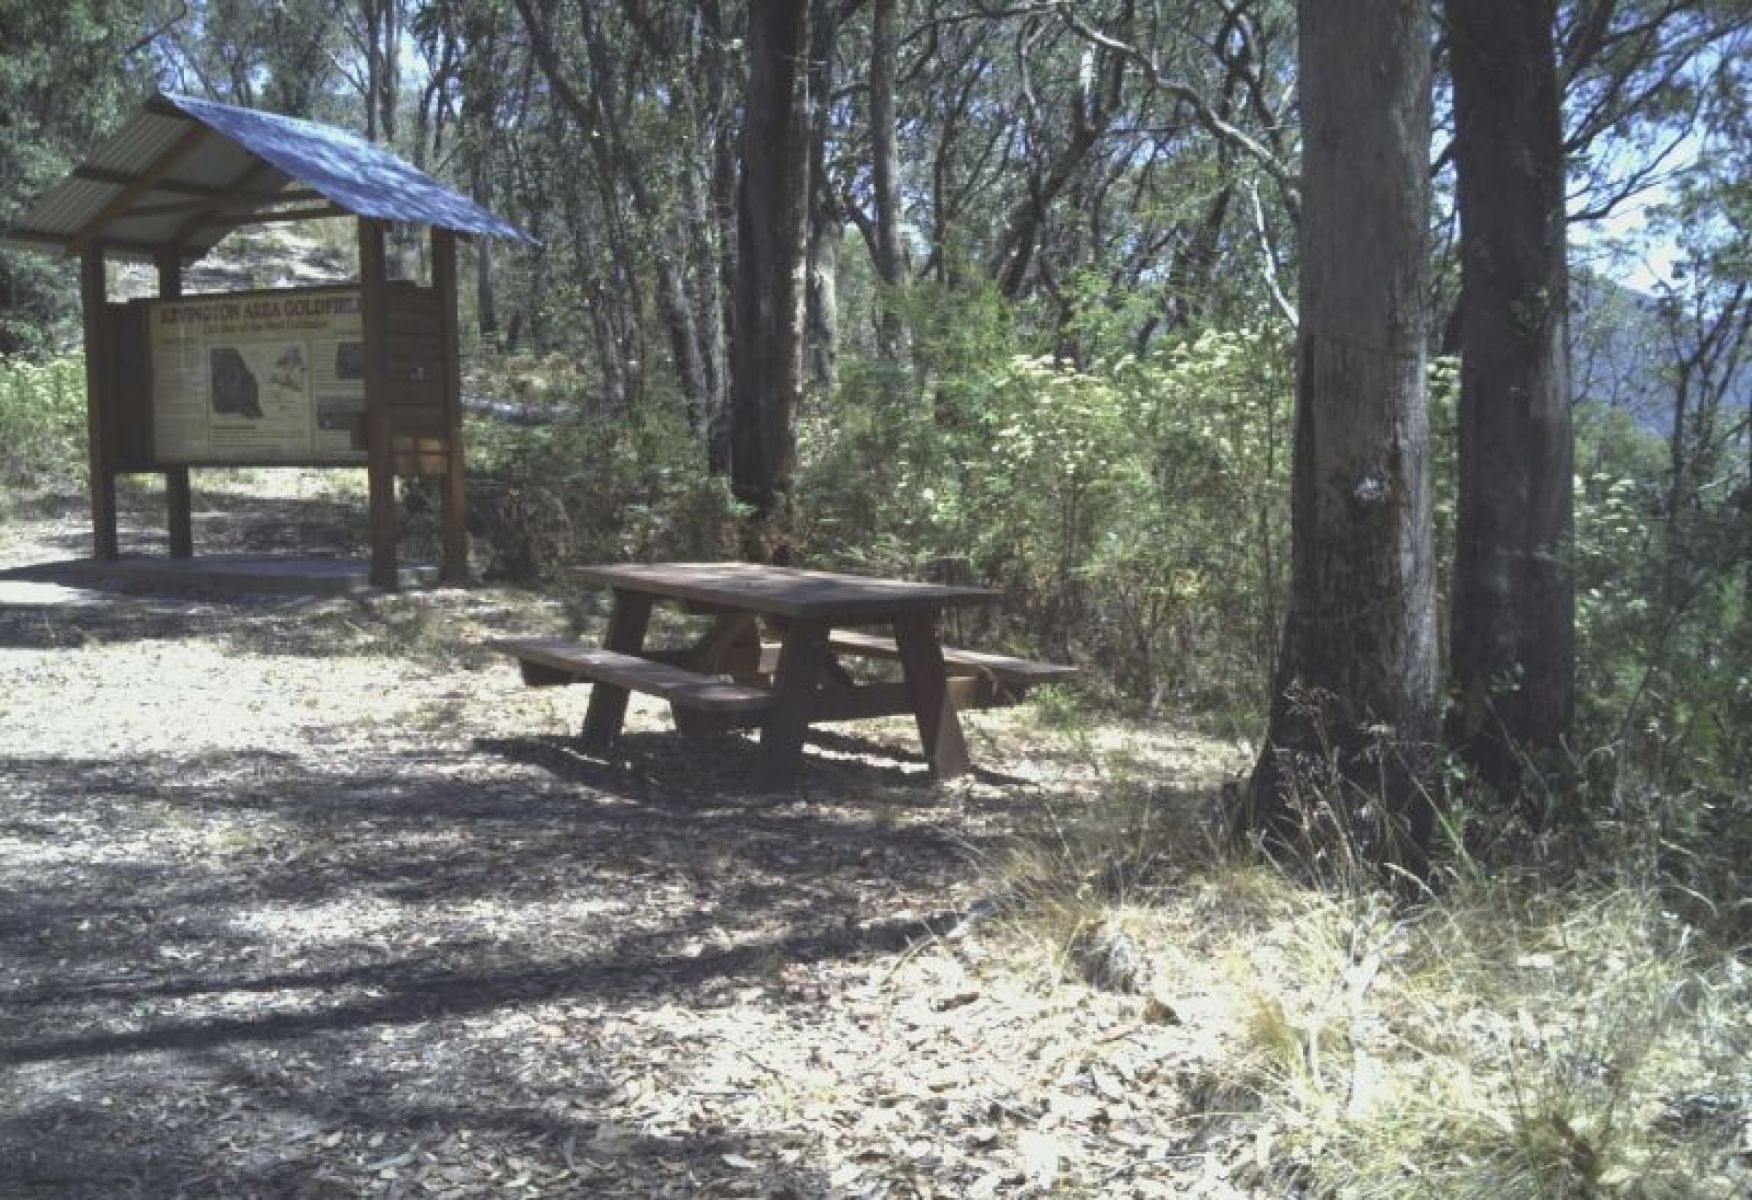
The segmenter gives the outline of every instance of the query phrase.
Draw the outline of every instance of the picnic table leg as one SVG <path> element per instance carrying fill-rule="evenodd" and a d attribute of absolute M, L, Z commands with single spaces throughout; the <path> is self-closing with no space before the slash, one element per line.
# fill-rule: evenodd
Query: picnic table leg
<path fill-rule="evenodd" d="M 713 626 L 692 648 L 684 665 L 689 669 L 707 675 L 728 674 L 739 682 L 749 682 L 759 676 L 760 638 L 757 616 L 746 613 L 726 613 L 719 616 Z"/>
<path fill-rule="evenodd" d="M 897 645 L 924 752 L 936 778 L 948 780 L 969 770 L 969 757 L 955 707 L 947 693 L 947 676 L 934 614 L 922 614 L 896 618 L 894 625 Z"/>
<path fill-rule="evenodd" d="M 581 736 L 586 749 L 605 750 L 620 735 L 628 701 L 628 689 L 597 681 L 593 685 Z M 603 645 L 606 650 L 637 655 L 642 648 L 653 602 L 651 595 L 616 589 L 614 603 Z"/>
<path fill-rule="evenodd" d="M 828 625 L 820 621 L 793 620 L 786 631 L 773 687 L 774 701 L 762 728 L 756 786 L 772 791 L 794 787 L 800 769 L 803 740 L 808 727 L 815 690 L 827 659 Z"/>
<path fill-rule="evenodd" d="M 744 613 L 726 613 L 719 616 L 713 626 L 691 649 L 681 664 L 684 668 L 705 675 L 729 674 L 735 682 L 751 686 L 765 686 L 759 672 L 761 649 L 757 617 Z M 709 735 L 727 732 L 737 725 L 733 714 L 707 713 L 681 704 L 671 703 L 672 716 L 678 731 L 693 735 Z"/>

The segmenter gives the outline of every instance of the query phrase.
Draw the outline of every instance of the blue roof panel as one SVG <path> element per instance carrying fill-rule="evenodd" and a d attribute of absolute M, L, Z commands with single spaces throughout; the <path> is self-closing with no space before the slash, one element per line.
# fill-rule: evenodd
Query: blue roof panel
<path fill-rule="evenodd" d="M 357 215 L 382 220 L 428 225 L 463 233 L 499 237 L 533 244 L 534 238 L 471 200 L 452 191 L 384 149 L 344 131 L 308 121 L 166 93 L 160 99 Z"/>

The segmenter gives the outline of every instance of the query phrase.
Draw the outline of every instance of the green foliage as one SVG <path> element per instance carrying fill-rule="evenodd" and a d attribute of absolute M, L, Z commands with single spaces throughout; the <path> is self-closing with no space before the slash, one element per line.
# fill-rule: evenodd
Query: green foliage
<path fill-rule="evenodd" d="M 0 228 L 12 223 L 36 195 L 59 178 L 138 93 L 135 65 L 124 54 L 137 40 L 142 25 L 144 0 L 0 0 L 0 22 L 5 48 L 0 57 Z M 46 353 L 71 333 L 74 293 L 72 273 L 49 257 L 0 245 L 0 353 Z"/>
<path fill-rule="evenodd" d="M 1196 697 L 1213 706 L 1259 708 L 1275 639 L 1287 535 L 1289 352 L 1281 333 L 1259 330 L 1203 333 L 1146 360 L 1128 355 L 1079 368 L 1045 357 L 1014 353 L 1012 335 L 988 308 L 973 302 L 950 324 L 923 337 L 921 356 L 932 365 L 924 398 L 891 365 L 849 363 L 830 409 L 805 421 L 801 498 L 809 517 L 805 549 L 814 556 L 991 583 L 1009 596 L 1015 636 L 1032 649 L 1104 664 L 1100 677 L 1123 700 L 1147 706 Z"/>
<path fill-rule="evenodd" d="M 19 358 L 0 358 L 0 484 L 9 487 L 70 487 L 76 483 L 85 455 L 85 384 L 82 364 L 77 358 L 65 357 L 38 364 Z"/>
<path fill-rule="evenodd" d="M 1752 853 L 1752 797 L 1745 785 L 1752 763 L 1752 620 L 1748 606 L 1744 518 L 1732 501 L 1666 513 L 1660 441 L 1623 421 L 1595 416 L 1582 424 L 1584 445 L 1595 468 L 1578 479 L 1576 554 L 1580 718 L 1577 744 L 1591 748 L 1585 764 L 1595 800 L 1589 814 L 1596 828 L 1638 832 L 1633 840 L 1647 863 L 1679 881 L 1695 896 L 1731 898 L 1735 886 L 1721 874 Z M 1739 909 L 1698 915 L 1744 926 L 1752 914 Z"/>
<path fill-rule="evenodd" d="M 471 526 L 491 549 L 488 575 L 507 578 L 555 577 L 570 563 L 661 558 L 700 559 L 735 557 L 738 510 L 725 479 L 708 475 L 700 464 L 695 440 L 677 412 L 655 404 L 615 420 L 576 419 L 528 428 L 470 418 L 464 433 L 470 459 Z"/>

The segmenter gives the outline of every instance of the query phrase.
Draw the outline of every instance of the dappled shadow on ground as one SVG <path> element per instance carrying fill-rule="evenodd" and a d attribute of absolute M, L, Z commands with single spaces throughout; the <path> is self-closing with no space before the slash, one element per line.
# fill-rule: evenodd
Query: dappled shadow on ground
<path fill-rule="evenodd" d="M 257 1116 L 286 1132 L 277 1147 L 224 1156 L 242 1147 L 221 1140 L 217 1156 L 199 1137 L 158 1141 L 144 1153 L 117 1152 L 101 1144 L 89 1105 L 69 1102 L 39 1114 L 39 1122 L 67 1132 L 65 1139 L 34 1140 L 2 1169 L 8 1200 L 154 1200 L 159 1197 L 353 1197 L 365 1195 L 690 1197 L 708 1195 L 824 1196 L 830 1191 L 825 1175 L 803 1164 L 802 1140 L 794 1134 L 726 1129 L 689 1135 L 653 1135 L 609 1119 L 555 1116 L 536 1108 L 433 1103 L 388 1114 L 368 1105 L 309 1108 L 295 1101 L 255 1107 Z M 727 1163 L 769 1160 L 782 1153 L 791 1161 L 771 1170 L 760 1191 L 745 1191 L 746 1177 Z M 259 1090 L 263 1079 L 255 1071 L 222 1070 L 225 1093 Z M 418 1181 L 419 1193 L 395 1185 L 398 1180 Z M 0 1146 L 10 1140 L 8 1124 L 0 1122 Z M 336 1153 L 356 1146 L 360 1154 Z"/>
<path fill-rule="evenodd" d="M 365 549 L 367 530 L 363 495 L 323 492 L 307 495 L 258 495 L 234 486 L 202 486 L 200 472 L 196 472 L 192 492 L 192 521 L 196 551 L 355 554 Z M 10 497 L 6 508 L 14 519 L 58 522 L 58 527 L 39 536 L 42 544 L 73 558 L 91 553 L 88 499 L 83 493 L 45 492 Z M 163 495 L 125 486 L 118 495 L 123 552 L 164 552 L 168 542 Z"/>
<path fill-rule="evenodd" d="M 367 522 L 364 496 L 323 494 L 295 497 L 263 497 L 239 490 L 202 489 L 197 478 L 193 497 L 195 546 L 198 554 L 203 547 L 221 547 L 228 551 L 316 554 L 357 554 L 367 549 Z"/>
<path fill-rule="evenodd" d="M 230 598 L 222 601 L 154 595 L 139 589 L 95 588 L 85 573 L 58 563 L 0 571 L 0 648 L 45 650 L 85 645 L 95 642 L 164 641 L 226 635 L 239 627 L 239 616 L 263 616 L 313 606 L 313 601 L 290 601 L 272 597 Z"/>
<path fill-rule="evenodd" d="M 147 584 L 95 583 L 84 570 L 64 564 L 36 564 L 0 571 L 0 649 L 51 650 L 106 644 L 212 640 L 234 653 L 311 659 L 387 651 L 413 662 L 478 666 L 495 658 L 484 647 L 446 635 L 445 622 L 463 619 L 487 627 L 516 627 L 526 608 L 516 597 L 494 590 L 319 597 L 224 593 L 158 595 Z"/>
<path fill-rule="evenodd" d="M 7 497 L 5 512 L 10 520 L 50 521 L 59 520 L 85 520 L 88 511 L 89 497 L 81 492 L 51 489 L 42 491 L 16 492 Z"/>
<path fill-rule="evenodd" d="M 969 728 L 983 770 L 947 786 L 931 781 L 907 720 L 811 732 L 799 792 L 770 796 L 750 789 L 758 749 L 750 736 L 680 739 L 657 707 L 635 703 L 631 731 L 605 756 L 584 754 L 574 739 L 585 689 L 525 690 L 512 666 L 478 647 L 483 636 L 600 617 L 489 589 L 327 600 L 93 592 L 17 574 L 1 586 L 0 797 L 0 1197 L 811 1196 L 875 1191 L 935 1172 L 938 1194 L 965 1193 L 1000 1152 L 984 1131 L 973 1155 L 955 1150 L 1014 1096 L 937 1083 L 903 1122 L 865 1116 L 921 1089 L 932 1046 L 965 1077 L 1009 1018 L 962 1019 L 980 999 L 950 973 L 939 990 L 924 964 L 984 896 L 971 862 L 992 860 L 1040 809 L 1072 749 L 986 754 L 977 720 Z M 225 549 L 250 549 L 306 522 L 298 503 L 241 496 L 236 508 L 276 534 L 242 531 Z M 934 1140 L 927 1166 L 913 1159 L 921 1134 Z M 1038 1045 L 1012 1038 L 1012 1058 L 1028 1059 Z M 889 1183 L 844 1184 L 864 1169 Z"/>
<path fill-rule="evenodd" d="M 510 761 L 538 768 L 559 779 L 642 802 L 679 810 L 749 807 L 807 801 L 816 796 L 832 796 L 841 804 L 876 806 L 912 805 L 933 806 L 944 802 L 921 752 L 867 738 L 820 728 L 808 731 L 802 773 L 796 790 L 763 794 L 752 789 L 758 763 L 758 747 L 754 733 L 680 739 L 672 730 L 623 735 L 606 756 L 586 751 L 577 739 L 557 737 L 479 739 L 477 748 Z M 984 784 L 1026 786 L 1026 780 L 976 766 L 969 777 Z"/>
<path fill-rule="evenodd" d="M 558 741 L 483 743 L 477 751 L 397 749 L 324 767 L 282 753 L 6 761 L 1 836 L 39 856 L 29 873 L 10 873 L 0 921 L 0 1060 L 22 1081 L 0 1118 L 0 1169 L 7 1195 L 350 1194 L 413 1144 L 450 1146 L 463 1195 L 497 1195 L 479 1163 L 482 1146 L 509 1144 L 595 1195 L 693 1195 L 733 1159 L 775 1163 L 764 1179 L 823 1195 L 825 1182 L 776 1159 L 763 1131 L 710 1123 L 688 1135 L 652 1135 L 593 1061 L 591 1037 L 604 1012 L 672 1004 L 710 1010 L 751 986 L 785 999 L 784 973 L 828 961 L 866 961 L 948 928 L 953 912 L 892 912 L 892 895 L 938 892 L 962 869 L 970 844 L 935 827 L 900 828 L 852 808 L 666 798 L 623 769 L 570 756 Z M 504 1046 L 478 1027 L 531 1011 L 566 1028 L 567 1054 L 542 1058 L 539 1078 L 505 1078 Z M 336 1128 L 367 1142 L 356 1164 L 322 1142 Z M 929 784 L 913 781 L 914 802 L 929 803 Z M 738 761 L 748 752 L 726 744 L 716 752 Z"/>

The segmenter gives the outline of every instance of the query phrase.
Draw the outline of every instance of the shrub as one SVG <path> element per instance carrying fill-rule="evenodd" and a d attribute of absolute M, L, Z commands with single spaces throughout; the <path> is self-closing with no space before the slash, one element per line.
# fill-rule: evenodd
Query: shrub
<path fill-rule="evenodd" d="M 1002 587 L 1010 602 L 1012 638 L 1032 650 L 1102 664 L 1114 697 L 1152 708 L 1174 699 L 1259 709 L 1276 638 L 1287 539 L 1288 349 L 1278 332 L 1261 330 L 1204 333 L 1145 360 L 1129 356 L 1078 367 L 1046 357 L 1015 354 L 1000 329 L 983 337 L 965 331 L 924 351 L 942 350 L 942 370 L 926 362 L 923 388 L 890 364 L 850 363 L 830 407 L 805 419 L 800 493 L 807 521 L 805 550 L 811 557 Z"/>
<path fill-rule="evenodd" d="M 86 449 L 84 372 L 79 358 L 65 357 L 37 363 L 15 358 L 0 359 L 0 482 L 10 487 L 57 487 L 74 485 L 82 471 Z"/>
<path fill-rule="evenodd" d="M 571 563 L 662 558 L 707 560 L 735 555 L 737 510 L 726 480 L 708 475 L 695 450 L 695 442 L 681 417 L 656 406 L 612 420 L 580 418 L 527 428 L 471 418 L 464 434 L 470 458 L 471 531 L 488 546 L 488 576 L 517 579 L 553 578 Z"/>

